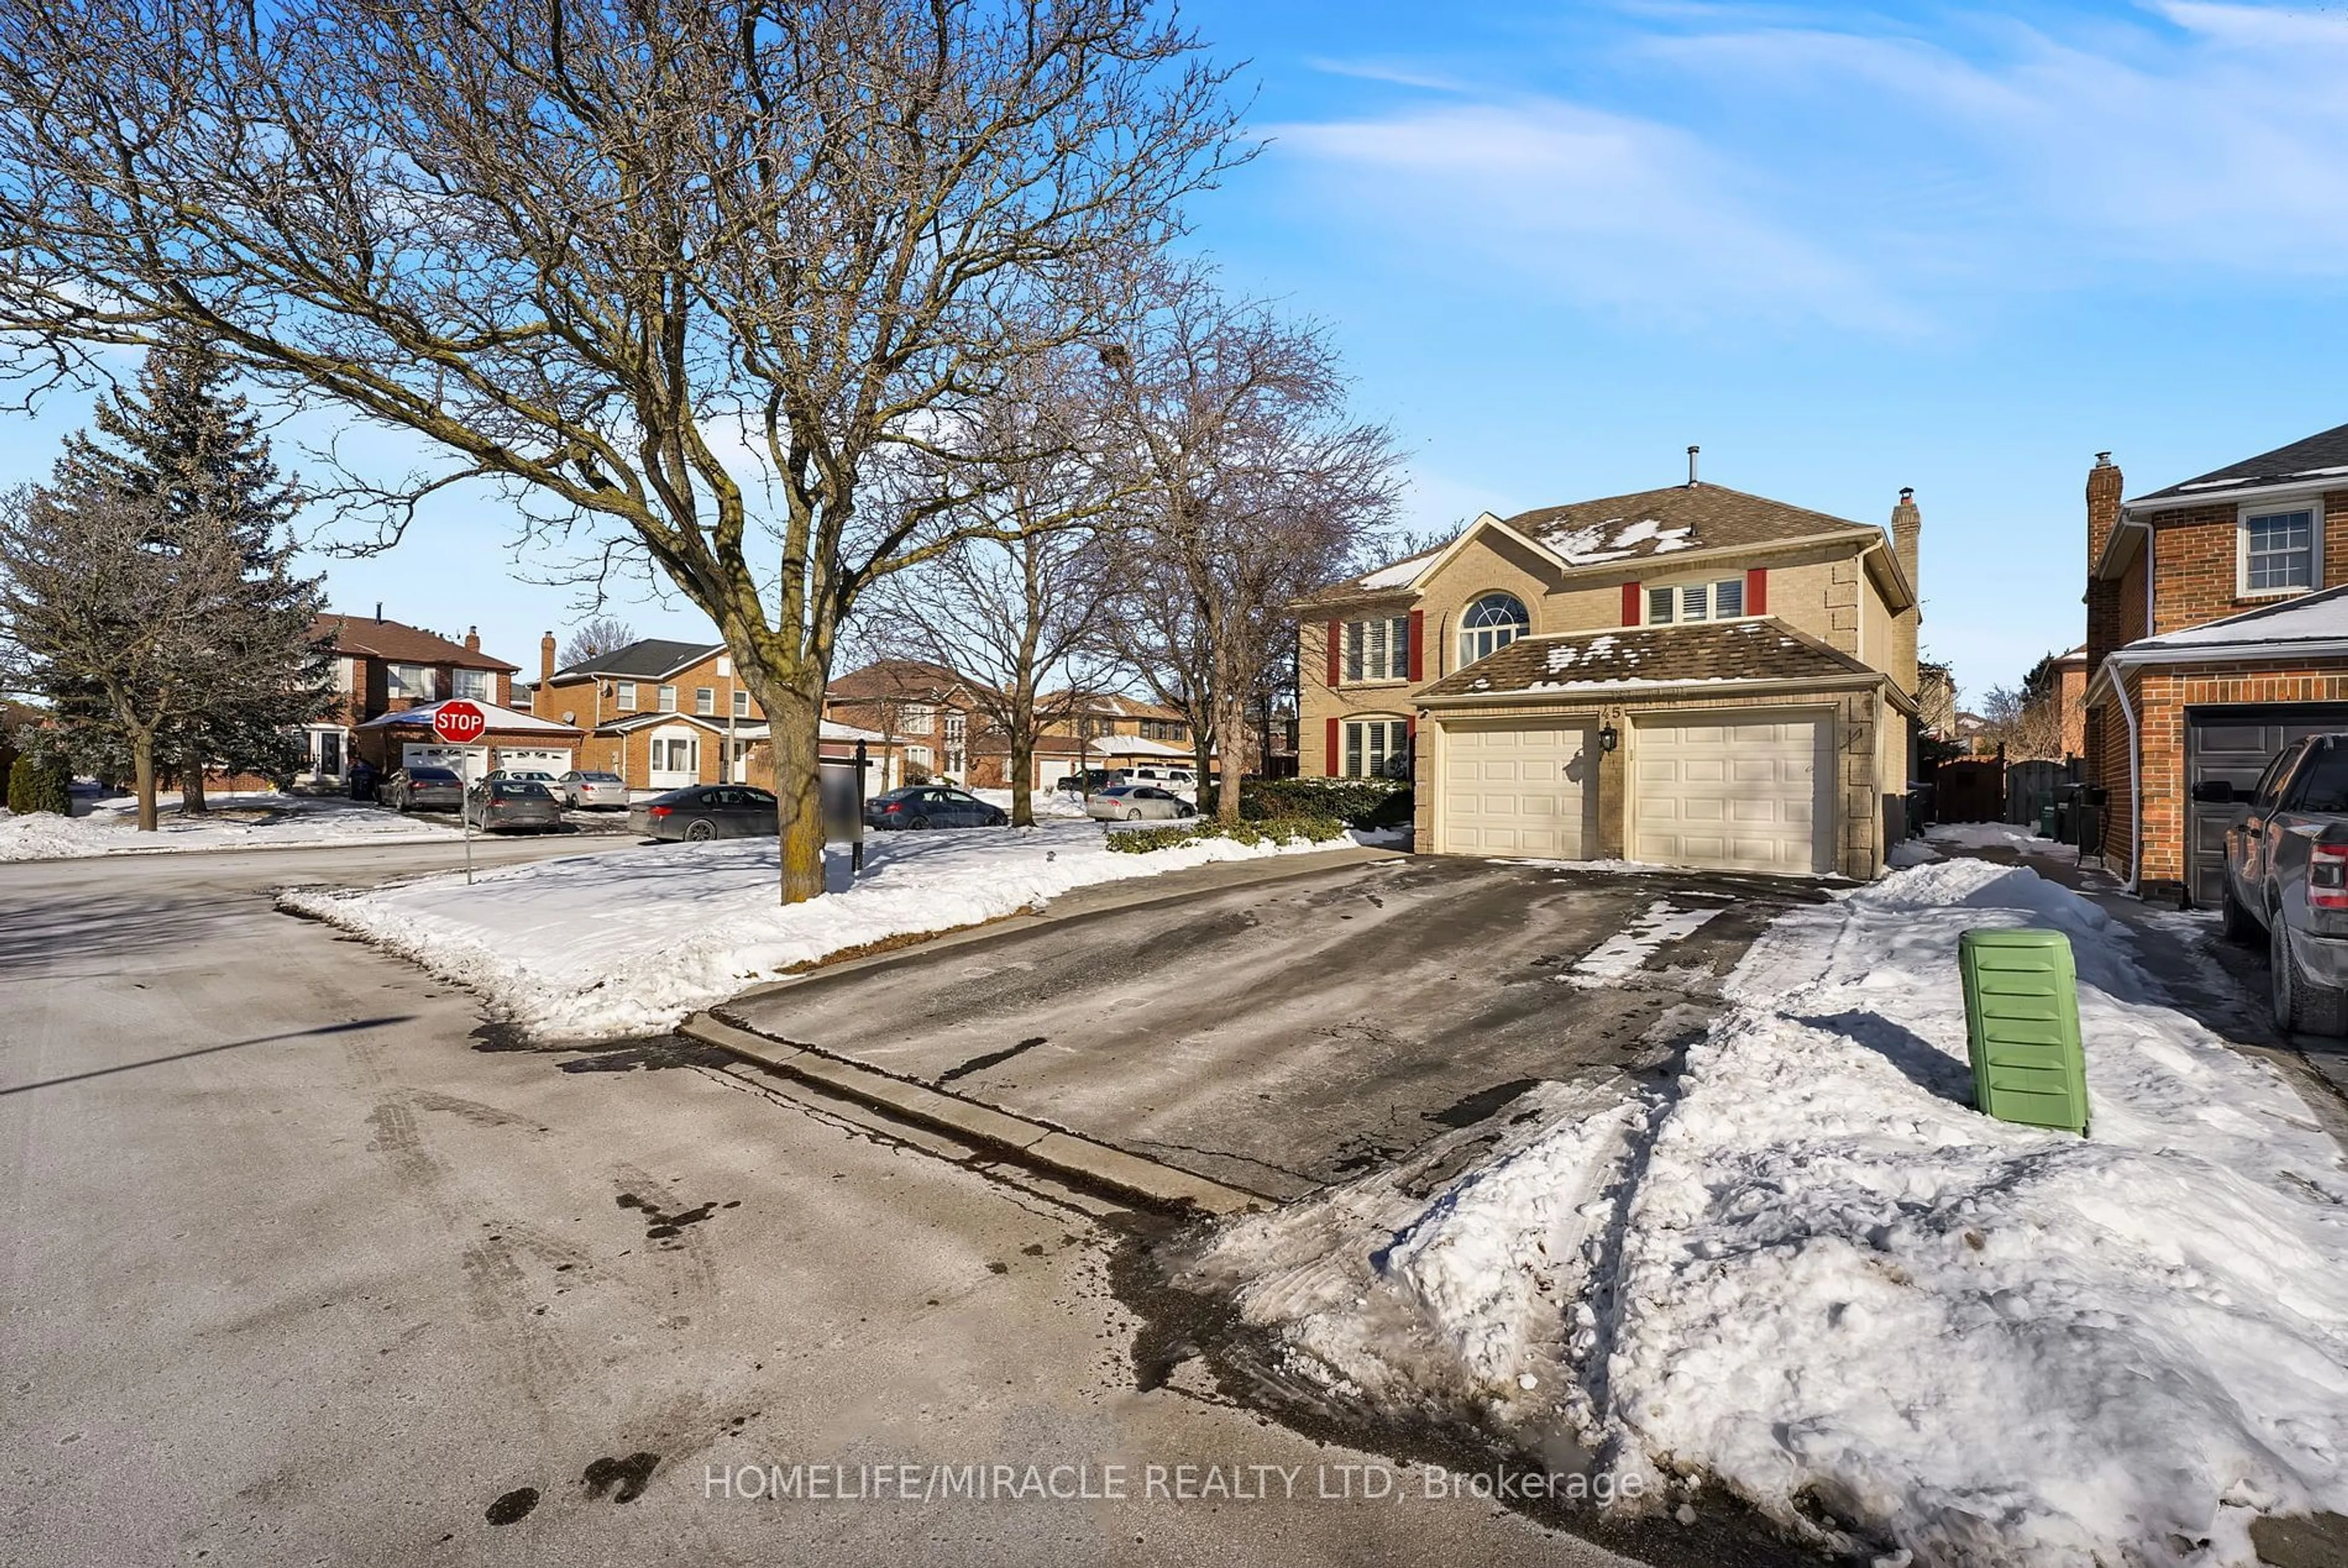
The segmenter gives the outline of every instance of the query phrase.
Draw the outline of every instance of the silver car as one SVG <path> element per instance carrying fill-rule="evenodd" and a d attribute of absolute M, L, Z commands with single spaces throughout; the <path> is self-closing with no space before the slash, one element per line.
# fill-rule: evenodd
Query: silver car
<path fill-rule="evenodd" d="M 1106 821 L 1171 820 L 1188 818 L 1196 815 L 1195 805 L 1166 790 L 1148 784 L 1112 784 L 1086 797 L 1086 815 L 1093 819 Z"/>
<path fill-rule="evenodd" d="M 530 780 L 489 778 L 472 786 L 466 794 L 463 813 L 464 823 L 485 832 L 529 831 L 535 832 L 555 831 L 562 826 L 561 807 L 542 784 Z"/>
<path fill-rule="evenodd" d="M 573 770 L 563 774 L 550 786 L 566 805 L 574 808 L 625 810 L 629 804 L 627 785 L 620 775 L 611 772 Z"/>

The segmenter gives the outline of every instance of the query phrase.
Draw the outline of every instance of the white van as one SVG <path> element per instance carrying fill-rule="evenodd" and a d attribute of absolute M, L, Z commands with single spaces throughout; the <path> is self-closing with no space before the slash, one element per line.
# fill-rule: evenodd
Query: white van
<path fill-rule="evenodd" d="M 1194 771 L 1189 768 L 1155 765 L 1140 765 L 1130 770 L 1130 777 L 1135 781 L 1186 788 L 1193 787 L 1197 782 Z"/>

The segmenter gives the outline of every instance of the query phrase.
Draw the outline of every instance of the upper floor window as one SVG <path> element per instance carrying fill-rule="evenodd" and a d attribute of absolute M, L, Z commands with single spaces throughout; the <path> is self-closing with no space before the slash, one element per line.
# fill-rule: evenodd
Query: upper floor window
<path fill-rule="evenodd" d="M 1498 591 L 1480 597 L 1469 605 L 1461 620 L 1459 660 L 1462 666 L 1484 659 L 1529 632 L 1529 619 L 1524 604 L 1513 595 Z"/>
<path fill-rule="evenodd" d="M 1407 617 L 1394 617 L 1346 622 L 1344 626 L 1343 671 L 1344 681 L 1352 682 L 1406 679 L 1409 666 L 1409 624 Z"/>
<path fill-rule="evenodd" d="M 716 712 L 716 692 L 714 688 L 701 687 L 695 689 L 695 712 L 701 715 L 714 715 Z"/>
<path fill-rule="evenodd" d="M 2317 585 L 2322 512 L 2313 503 L 2285 509 L 2244 511 L 2240 527 L 2240 593 L 2249 595 L 2288 592 L 2311 589 Z"/>
<path fill-rule="evenodd" d="M 677 689 L 675 685 L 663 684 L 657 687 L 657 708 L 660 712 L 675 712 L 677 708 Z"/>
<path fill-rule="evenodd" d="M 489 671 L 475 669 L 458 669 L 453 671 L 453 690 L 455 697 L 479 702 L 491 701 Z"/>
<path fill-rule="evenodd" d="M 901 709 L 900 718 L 901 726 L 904 730 L 915 732 L 930 732 L 935 728 L 935 712 L 931 706 L 921 704 L 908 704 Z"/>
<path fill-rule="evenodd" d="M 721 678 L 729 678 L 732 674 L 732 667 L 729 656 L 721 654 L 717 659 L 716 664 L 716 674 Z"/>
<path fill-rule="evenodd" d="M 615 683 L 614 692 L 615 707 L 623 712 L 633 711 L 637 706 L 638 700 L 636 684 L 632 682 L 620 682 Z"/>
<path fill-rule="evenodd" d="M 1651 586 L 1647 590 L 1647 623 L 1653 625 L 1714 620 L 1741 617 L 1745 612 L 1745 583 L 1742 576 L 1712 581 Z"/>
<path fill-rule="evenodd" d="M 750 694 L 746 691 L 736 690 L 731 695 L 733 717 L 740 718 L 748 718 L 750 711 Z"/>
<path fill-rule="evenodd" d="M 435 671 L 430 666 L 407 663 L 391 663 L 386 668 L 386 693 L 389 698 L 430 702 L 436 697 Z"/>

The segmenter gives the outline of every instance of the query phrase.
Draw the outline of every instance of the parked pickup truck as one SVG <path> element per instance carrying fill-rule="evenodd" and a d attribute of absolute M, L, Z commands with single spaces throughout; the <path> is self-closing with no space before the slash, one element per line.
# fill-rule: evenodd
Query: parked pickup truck
<path fill-rule="evenodd" d="M 2336 1036 L 2348 1034 L 2348 734 L 2327 734 L 2296 741 L 2279 753 L 2247 794 L 2224 781 L 2203 782 L 2193 788 L 2197 801 L 2242 806 L 2226 833 L 2222 917 L 2227 938 L 2246 943 L 2264 937 L 2270 950 L 2273 1019 L 2281 1031 Z"/>

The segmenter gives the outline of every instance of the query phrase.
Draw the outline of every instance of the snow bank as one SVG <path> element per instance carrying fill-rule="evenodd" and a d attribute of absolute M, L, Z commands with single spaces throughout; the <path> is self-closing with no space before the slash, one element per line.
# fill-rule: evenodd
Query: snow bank
<path fill-rule="evenodd" d="M 460 833 L 452 815 L 441 821 L 421 819 L 338 798 L 263 794 L 214 794 L 209 797 L 210 815 L 191 818 L 176 815 L 180 797 L 170 793 L 158 797 L 161 815 L 156 834 L 136 832 L 136 799 L 112 796 L 97 802 L 88 815 L 67 818 L 46 813 L 17 816 L 0 812 L 0 862 L 84 857 L 118 854 L 325 845 L 405 838 L 456 838 Z"/>
<path fill-rule="evenodd" d="M 1931 844 L 1959 849 L 1991 847 L 2020 850 L 2034 849 L 2042 851 L 2055 847 L 2054 841 L 2037 836 L 2033 827 L 2003 823 L 1931 824 L 1924 828 L 1924 838 Z"/>
<path fill-rule="evenodd" d="M 1139 855 L 1108 853 L 1100 824 L 1054 821 L 1025 831 L 997 829 L 881 835 L 868 840 L 866 875 L 851 883 L 847 848 L 830 851 L 829 895 L 788 908 L 778 904 L 778 845 L 767 837 L 702 845 L 644 845 L 479 874 L 470 887 L 455 873 L 363 890 L 295 889 L 280 895 L 280 907 L 324 919 L 481 993 L 498 1015 L 546 1040 L 590 1040 L 640 1035 L 671 1029 L 688 1014 L 798 965 L 867 943 L 996 919 L 1080 886 L 1203 864 L 1329 847 L 1323 845 L 1243 846 L 1224 838 Z"/>
<path fill-rule="evenodd" d="M 1447 1409 L 1534 1450 L 1596 1452 L 1616 1495 L 1657 1499 L 1687 1482 L 1716 1481 L 1824 1547 L 1962 1564 L 2253 1563 L 2247 1527 L 2256 1514 L 2348 1509 L 2348 1170 L 2284 1081 L 2167 1006 L 2100 909 L 2025 869 L 1954 859 L 1900 873 L 1830 904 L 1795 910 L 1763 935 L 1728 984 L 1731 1007 L 1691 1053 L 1675 1101 L 1651 1092 L 1546 1114 L 1426 1202 L 1410 1202 L 1387 1176 L 1231 1229 L 1200 1267 L 1233 1286 L 1249 1318 L 1279 1327 L 1302 1370 L 1382 1407 Z M 1965 927 L 2026 924 L 2065 930 L 2077 956 L 2094 1119 L 2091 1140 L 2001 1124 L 1972 1112 L 1955 944 Z"/>

